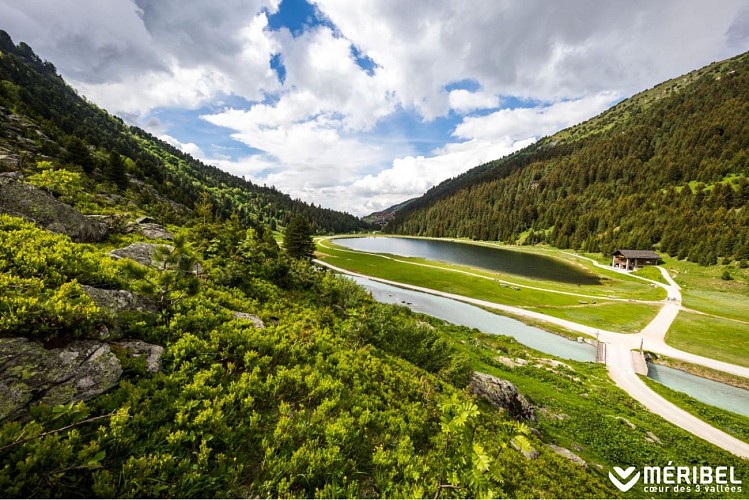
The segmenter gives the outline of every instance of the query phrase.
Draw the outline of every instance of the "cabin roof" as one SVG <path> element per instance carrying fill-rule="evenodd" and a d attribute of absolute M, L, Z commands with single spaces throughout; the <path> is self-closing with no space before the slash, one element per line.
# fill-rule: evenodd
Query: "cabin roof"
<path fill-rule="evenodd" d="M 651 250 L 644 250 L 622 249 L 618 249 L 611 255 L 620 255 L 625 258 L 630 259 L 656 259 L 656 260 L 660 258 L 659 254 Z"/>

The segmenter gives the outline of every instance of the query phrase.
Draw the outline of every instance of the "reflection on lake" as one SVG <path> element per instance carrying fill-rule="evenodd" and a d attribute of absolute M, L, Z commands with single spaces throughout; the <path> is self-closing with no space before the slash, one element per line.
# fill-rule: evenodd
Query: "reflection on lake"
<path fill-rule="evenodd" d="M 417 257 L 455 264 L 472 266 L 492 271 L 519 275 L 532 279 L 583 285 L 593 285 L 600 284 L 600 279 L 592 273 L 555 258 L 529 253 L 442 240 L 431 240 L 389 237 L 367 237 L 363 238 L 344 238 L 334 239 L 335 243 L 346 248 L 359 251 L 390 254 L 408 257 Z"/>

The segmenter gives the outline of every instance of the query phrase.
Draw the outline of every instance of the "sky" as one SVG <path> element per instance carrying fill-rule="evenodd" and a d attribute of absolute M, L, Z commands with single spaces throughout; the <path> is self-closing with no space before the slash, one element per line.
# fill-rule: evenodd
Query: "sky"
<path fill-rule="evenodd" d="M 662 81 L 749 50 L 749 0 L 634 0 L 623 2 L 592 0 L 219 0 L 0 0 L 0 25 L 16 42 L 25 41 L 44 59 L 51 61 L 68 83 L 93 102 L 205 162 L 262 185 L 274 186 L 295 198 L 362 216 L 417 196 L 439 182 L 510 153 L 552 133 L 590 118 L 616 103 Z"/>

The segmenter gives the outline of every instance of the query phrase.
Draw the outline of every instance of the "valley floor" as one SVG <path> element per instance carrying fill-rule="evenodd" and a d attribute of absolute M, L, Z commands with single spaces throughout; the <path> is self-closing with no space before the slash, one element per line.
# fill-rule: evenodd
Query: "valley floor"
<path fill-rule="evenodd" d="M 317 262 L 340 272 L 363 276 L 382 282 L 449 298 L 512 314 L 521 317 L 551 323 L 571 331 L 597 337 L 606 345 L 606 363 L 610 377 L 621 388 L 651 411 L 684 429 L 740 457 L 749 458 L 749 445 L 715 428 L 668 401 L 650 388 L 637 374 L 636 362 L 640 349 L 703 366 L 749 379 L 749 368 L 682 351 L 665 343 L 666 336 L 680 312 L 682 299 L 680 287 L 664 268 L 660 268 L 662 281 L 636 276 L 657 286 L 666 291 L 667 297 L 661 304 L 660 310 L 650 322 L 635 335 L 597 328 L 528 309 L 443 291 L 354 272 L 330 263 L 323 256 Z M 588 258 L 582 256 L 594 265 L 607 271 L 612 270 Z M 420 266 L 431 266 L 437 269 L 445 270 L 443 265 L 415 263 Z M 326 251 L 333 250 L 324 239 L 320 246 Z M 465 275 L 466 271 L 454 270 Z"/>

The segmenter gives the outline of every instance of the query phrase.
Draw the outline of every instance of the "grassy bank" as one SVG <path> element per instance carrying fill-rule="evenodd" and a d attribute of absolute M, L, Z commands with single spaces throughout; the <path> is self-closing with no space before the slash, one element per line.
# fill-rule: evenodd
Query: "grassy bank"
<path fill-rule="evenodd" d="M 722 318 L 682 311 L 671 326 L 666 338 L 666 342 L 673 347 L 696 354 L 738 365 L 749 367 L 749 324 Z"/>

